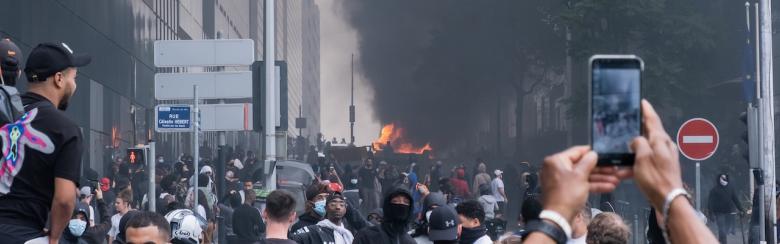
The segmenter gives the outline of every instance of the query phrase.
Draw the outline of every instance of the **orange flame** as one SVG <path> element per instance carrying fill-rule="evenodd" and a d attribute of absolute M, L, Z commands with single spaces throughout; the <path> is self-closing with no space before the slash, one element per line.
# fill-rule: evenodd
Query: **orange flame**
<path fill-rule="evenodd" d="M 426 143 L 423 147 L 416 146 L 409 142 L 404 139 L 404 132 L 403 128 L 398 128 L 392 123 L 384 126 L 381 131 L 380 136 L 372 145 L 375 151 L 381 151 L 385 148 L 387 143 L 390 142 L 391 145 L 396 153 L 409 154 L 421 154 L 427 151 L 432 151 L 433 149 L 430 145 L 430 143 Z"/>

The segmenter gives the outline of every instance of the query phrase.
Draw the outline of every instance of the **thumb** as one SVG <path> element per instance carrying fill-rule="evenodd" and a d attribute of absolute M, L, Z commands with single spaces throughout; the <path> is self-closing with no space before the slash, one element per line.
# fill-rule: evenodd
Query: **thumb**
<path fill-rule="evenodd" d="M 585 175 L 590 175 L 591 171 L 593 170 L 597 163 L 598 158 L 597 154 L 593 151 L 590 151 L 584 155 L 574 166 L 574 170 Z"/>

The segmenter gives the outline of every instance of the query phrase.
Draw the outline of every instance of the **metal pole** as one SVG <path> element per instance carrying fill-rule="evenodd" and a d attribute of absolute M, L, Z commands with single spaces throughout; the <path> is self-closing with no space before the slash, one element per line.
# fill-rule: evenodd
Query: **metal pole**
<path fill-rule="evenodd" d="M 193 128 L 193 149 L 194 153 L 193 172 L 193 212 L 197 213 L 198 201 L 198 187 L 199 165 L 199 145 L 200 115 L 199 107 L 198 86 L 193 84 L 193 97 L 194 115 L 195 122 Z"/>
<path fill-rule="evenodd" d="M 225 175 L 226 167 L 225 165 L 227 160 L 226 149 L 226 136 L 224 131 L 219 132 L 218 139 L 218 161 L 216 162 L 217 170 L 216 168 L 217 176 L 215 180 L 218 182 L 217 189 L 218 194 L 217 196 L 221 198 L 226 195 L 226 183 Z M 220 215 L 217 220 L 219 228 L 218 229 L 218 239 L 220 244 L 227 243 L 226 238 L 227 231 L 225 221 L 224 213 L 220 211 Z M 223 204 L 228 205 L 227 202 Z"/>
<path fill-rule="evenodd" d="M 695 188 L 696 194 L 695 198 L 696 206 L 695 206 L 698 211 L 701 211 L 701 188 L 700 190 L 701 182 L 701 178 L 700 163 L 701 162 L 697 161 L 695 166 L 696 170 L 695 176 L 696 180 Z"/>
<path fill-rule="evenodd" d="M 764 192 L 765 198 L 763 202 L 767 211 L 765 218 L 768 227 L 766 239 L 768 243 L 776 243 L 776 238 L 777 234 L 776 225 L 775 176 L 775 153 L 774 148 L 775 144 L 774 131 L 774 105 L 773 84 L 772 17 L 770 0 L 760 0 L 759 10 L 760 18 L 760 39 L 761 53 L 760 63 L 761 69 L 761 84 L 760 88 L 761 98 L 759 101 L 759 115 L 762 135 L 759 137 L 761 141 L 761 161 L 766 175 Z"/>
<path fill-rule="evenodd" d="M 266 107 L 266 118 L 264 131 L 266 138 L 266 157 L 264 162 L 264 166 L 266 177 L 266 188 L 275 185 L 275 181 L 272 177 L 271 163 L 276 160 L 276 119 L 277 115 L 276 106 L 275 81 L 275 13 L 274 0 L 265 0 L 265 59 L 265 63 Z"/>
<path fill-rule="evenodd" d="M 149 183 L 148 196 L 147 194 L 149 211 L 156 212 L 156 203 L 157 197 L 155 184 L 156 186 L 156 158 L 155 141 L 150 140 L 147 146 L 149 150 L 147 162 L 149 170 Z"/>
<path fill-rule="evenodd" d="M 349 108 L 350 124 L 350 145 L 354 145 L 355 141 L 354 131 L 355 117 L 354 95 L 354 54 L 352 54 L 351 59 L 351 104 Z"/>

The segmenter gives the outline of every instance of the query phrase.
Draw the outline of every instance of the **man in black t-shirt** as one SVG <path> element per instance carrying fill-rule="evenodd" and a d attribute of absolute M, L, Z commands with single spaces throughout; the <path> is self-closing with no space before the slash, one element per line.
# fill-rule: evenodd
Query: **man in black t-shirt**
<path fill-rule="evenodd" d="M 40 237 L 48 236 L 50 243 L 55 243 L 59 239 L 71 216 L 76 202 L 76 190 L 81 170 L 82 136 L 79 126 L 64 114 L 69 100 L 74 94 L 76 87 L 77 68 L 87 65 L 91 60 L 89 56 L 76 54 L 64 43 L 43 43 L 34 48 L 29 56 L 24 70 L 29 82 L 29 92 L 22 97 L 26 113 L 19 121 L 0 127 L 0 141 L 2 145 L 3 158 L 0 162 L 0 194 L 4 194 L 0 199 L 0 239 L 4 243 L 23 243 L 28 240 Z M 50 223 L 49 233 L 43 232 L 46 222 Z"/>
<path fill-rule="evenodd" d="M 287 238 L 289 228 L 296 220 L 296 214 L 295 209 L 296 203 L 294 198 L 287 192 L 280 190 L 275 190 L 269 194 L 266 200 L 266 207 L 262 213 L 263 219 L 265 219 L 267 223 L 266 232 L 266 239 L 259 242 L 262 244 L 295 244 L 295 242 Z"/>

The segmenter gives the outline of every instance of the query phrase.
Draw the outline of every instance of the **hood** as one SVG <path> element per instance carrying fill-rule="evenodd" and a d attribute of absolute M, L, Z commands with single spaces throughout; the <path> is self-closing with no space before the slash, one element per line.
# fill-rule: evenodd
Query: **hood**
<path fill-rule="evenodd" d="M 75 207 L 74 209 L 73 216 L 75 217 L 78 213 L 82 213 L 85 217 L 87 224 L 87 226 L 90 226 L 90 216 L 89 205 L 86 204 L 82 202 L 78 202 Z"/>
<path fill-rule="evenodd" d="M 374 214 L 379 216 L 380 217 L 384 217 L 383 210 L 382 208 L 377 208 L 373 210 L 369 212 L 368 211 L 368 215 Z"/>
<path fill-rule="evenodd" d="M 446 200 L 443 194 L 439 192 L 431 192 L 423 201 L 423 213 L 428 212 L 426 211 L 430 210 L 433 205 L 444 206 L 446 205 Z"/>
<path fill-rule="evenodd" d="M 414 203 L 411 194 L 408 190 L 401 188 L 398 188 L 388 191 L 384 199 L 383 206 L 384 212 L 387 213 L 387 209 L 391 209 L 391 200 L 395 197 L 401 195 L 405 196 L 412 201 L 409 206 L 408 214 L 406 217 L 406 221 L 403 225 L 399 225 L 395 226 L 387 221 L 386 222 L 387 218 L 383 218 L 386 220 L 382 224 L 384 229 L 390 233 L 399 233 L 405 230 L 408 225 L 413 220 L 414 210 L 413 212 Z"/>

